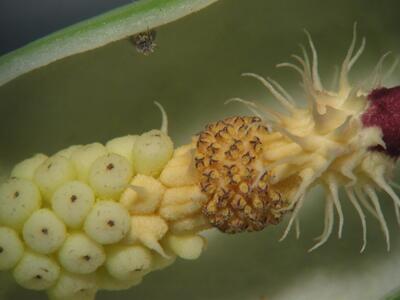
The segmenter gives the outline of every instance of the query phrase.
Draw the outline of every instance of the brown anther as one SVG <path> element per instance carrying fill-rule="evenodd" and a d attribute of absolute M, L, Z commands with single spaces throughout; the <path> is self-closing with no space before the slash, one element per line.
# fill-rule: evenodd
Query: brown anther
<path fill-rule="evenodd" d="M 262 209 L 264 206 L 263 202 L 262 201 L 257 194 L 254 198 L 253 196 L 253 200 L 252 203 L 254 207 L 254 208 L 258 209 Z"/>
<path fill-rule="evenodd" d="M 228 219 L 229 219 L 229 218 L 232 214 L 230 209 L 225 207 L 225 209 L 224 207 L 221 211 L 221 215 L 225 220 Z"/>
<path fill-rule="evenodd" d="M 271 177 L 264 174 L 260 177 L 259 166 L 264 167 L 265 162 L 262 153 L 263 142 L 269 134 L 259 117 L 233 117 L 208 125 L 198 138 L 194 164 L 200 175 L 200 190 L 208 196 L 202 207 L 202 211 L 212 225 L 224 232 L 231 233 L 260 230 L 269 224 L 274 223 L 285 213 L 275 209 L 280 206 L 284 207 L 283 202 L 277 202 L 278 196 L 273 193 L 274 187 L 271 183 Z"/>
<path fill-rule="evenodd" d="M 259 137 L 255 136 L 250 142 L 250 143 L 252 147 L 255 152 L 259 152 L 262 148 L 261 145 L 261 141 Z"/>
<path fill-rule="evenodd" d="M 253 178 L 255 174 L 255 170 L 251 168 L 247 167 L 246 168 L 244 174 L 243 178 L 244 176 L 245 180 L 249 181 L 254 179 Z"/>
<path fill-rule="evenodd" d="M 260 181 L 267 182 L 268 182 L 268 172 L 266 172 L 268 171 L 264 172 L 260 178 Z"/>
<path fill-rule="evenodd" d="M 213 170 L 208 171 L 210 172 L 206 172 L 202 174 L 203 176 L 207 178 L 208 181 L 210 181 L 214 180 L 218 178 L 218 174 L 217 171 Z"/>
<path fill-rule="evenodd" d="M 237 143 L 238 145 L 238 143 L 234 141 L 234 142 L 229 148 L 230 151 L 239 151 L 238 147 Z"/>
<path fill-rule="evenodd" d="M 15 191 L 14 196 L 13 194 L 14 198 L 18 198 L 20 194 L 18 191 Z"/>
<path fill-rule="evenodd" d="M 219 197 L 216 202 L 216 207 L 219 209 L 227 206 L 228 202 L 228 199 L 223 197 Z"/>
<path fill-rule="evenodd" d="M 246 205 L 247 203 L 246 201 L 241 195 L 237 194 L 233 197 L 232 202 L 232 207 L 239 210 L 243 209 Z"/>
<path fill-rule="evenodd" d="M 253 116 L 251 120 L 251 123 L 258 123 L 262 121 L 263 120 L 259 117 L 255 116 Z"/>
<path fill-rule="evenodd" d="M 70 198 L 71 202 L 73 202 L 73 203 L 77 200 L 77 196 L 76 195 L 72 195 Z"/>
<path fill-rule="evenodd" d="M 217 207 L 215 202 L 210 202 L 204 207 L 203 207 L 202 211 L 205 216 L 210 217 L 215 215 L 218 211 Z"/>
<path fill-rule="evenodd" d="M 269 133 L 269 129 L 265 126 L 261 125 L 258 125 L 257 127 L 257 131 L 259 131 L 261 133 Z"/>
<path fill-rule="evenodd" d="M 113 220 L 109 220 L 108 222 L 107 220 L 107 224 L 109 227 L 113 227 L 115 224 L 115 222 Z"/>
<path fill-rule="evenodd" d="M 224 151 L 226 152 L 224 153 L 226 158 L 229 160 L 234 160 L 234 158 L 231 151 L 229 149 L 228 151 Z"/>
<path fill-rule="evenodd" d="M 47 235 L 48 233 L 48 229 L 46 228 L 42 228 L 41 231 L 43 234 Z"/>
<path fill-rule="evenodd" d="M 247 183 L 244 182 L 240 183 L 239 188 L 239 189 L 242 193 L 247 194 L 249 191 L 249 187 Z"/>
<path fill-rule="evenodd" d="M 232 185 L 237 185 L 241 180 L 241 176 L 237 174 L 233 175 L 230 178 L 229 184 L 230 183 Z"/>
<path fill-rule="evenodd" d="M 205 193 L 212 195 L 215 192 L 216 188 L 216 186 L 214 184 L 210 183 L 201 183 L 201 190 L 204 194 Z"/>
<path fill-rule="evenodd" d="M 223 165 L 224 170 L 225 170 L 227 175 L 234 173 L 232 172 L 234 167 L 236 166 L 234 165 Z"/>
<path fill-rule="evenodd" d="M 201 169 L 205 167 L 204 157 L 195 157 L 195 166 L 197 169 Z"/>
<path fill-rule="evenodd" d="M 110 170 L 114 169 L 114 164 L 110 163 L 109 163 L 106 168 L 108 169 L 106 170 Z"/>
<path fill-rule="evenodd" d="M 233 166 L 230 171 L 231 171 L 232 174 L 238 174 L 240 172 L 240 168 L 239 170 L 238 166 L 234 165 Z"/>
<path fill-rule="evenodd" d="M 209 160 L 209 166 L 213 166 L 217 165 L 219 161 L 215 159 L 211 158 Z"/>
<path fill-rule="evenodd" d="M 250 215 L 250 214 L 252 211 L 252 207 L 250 205 L 246 205 L 244 208 L 244 212 L 246 215 Z"/>
<path fill-rule="evenodd" d="M 39 280 L 42 279 L 42 276 L 38 274 L 37 275 L 36 274 L 34 278 Z"/>
<path fill-rule="evenodd" d="M 199 147 L 203 145 L 203 144 L 207 144 L 207 142 L 200 137 L 197 141 L 197 145 L 195 146 Z"/>
<path fill-rule="evenodd" d="M 241 126 L 244 122 L 243 118 L 239 116 L 235 117 L 234 116 L 233 122 L 235 126 Z"/>
<path fill-rule="evenodd" d="M 265 190 L 267 187 L 269 185 L 265 182 L 260 180 L 257 185 L 258 188 L 262 190 Z"/>
<path fill-rule="evenodd" d="M 249 153 L 251 152 L 248 152 L 242 156 L 242 162 L 244 165 L 248 165 L 256 158 Z"/>

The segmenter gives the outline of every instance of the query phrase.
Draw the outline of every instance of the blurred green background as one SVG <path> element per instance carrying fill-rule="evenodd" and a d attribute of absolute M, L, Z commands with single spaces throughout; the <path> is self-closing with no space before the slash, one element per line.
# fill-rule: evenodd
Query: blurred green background
<path fill-rule="evenodd" d="M 298 43 L 306 43 L 303 28 L 310 30 L 319 54 L 322 78 L 329 84 L 335 65 L 340 65 L 350 43 L 353 23 L 357 20 L 359 36 L 367 36 L 367 48 L 352 74 L 355 79 L 365 77 L 383 53 L 390 50 L 396 55 L 400 55 L 400 2 L 392 0 L 338 0 L 334 1 L 300 0 L 267 1 L 263 0 L 221 0 L 205 10 L 158 29 L 156 52 L 148 58 L 138 54 L 129 40 L 123 40 L 92 51 L 70 57 L 25 75 L 0 88 L 0 171 L 5 176 L 13 164 L 38 152 L 50 154 L 70 145 L 94 142 L 105 142 L 113 137 L 146 131 L 161 126 L 160 114 L 153 101 L 162 103 L 169 115 L 170 133 L 177 145 L 185 143 L 208 122 L 234 114 L 247 114 L 246 108 L 238 104 L 223 105 L 226 100 L 236 96 L 259 101 L 274 101 L 261 85 L 253 80 L 239 77 L 242 72 L 252 72 L 278 80 L 302 101 L 297 75 L 290 71 L 276 69 L 275 64 L 290 60 L 290 54 L 299 53 Z M 344 199 L 345 223 L 343 239 L 338 241 L 335 234 L 324 247 L 310 254 L 306 251 L 314 244 L 312 239 L 322 231 L 323 219 L 323 202 L 317 189 L 310 197 L 302 216 L 302 237 L 297 241 L 292 233 L 285 242 L 277 242 L 286 224 L 268 228 L 260 233 L 229 236 L 214 232 L 208 233 L 210 240 L 208 249 L 201 258 L 193 262 L 180 260 L 168 269 L 150 274 L 141 285 L 128 291 L 111 293 L 101 292 L 97 299 L 225 299 L 234 300 L 289 299 L 380 299 L 400 285 L 400 241 L 391 201 L 382 194 L 382 203 L 392 236 L 392 251 L 387 253 L 379 225 L 371 216 L 368 220 L 368 245 L 364 254 L 358 254 L 362 241 L 361 225 L 353 208 Z M 45 294 L 26 291 L 16 286 L 9 275 L 2 273 L 0 277 L 0 299 L 45 299 Z M 388 85 L 400 83 L 400 71 L 397 69 Z"/>

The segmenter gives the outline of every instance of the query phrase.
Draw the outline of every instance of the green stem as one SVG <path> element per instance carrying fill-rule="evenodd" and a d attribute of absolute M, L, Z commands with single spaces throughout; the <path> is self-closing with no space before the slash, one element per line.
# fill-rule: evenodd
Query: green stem
<path fill-rule="evenodd" d="M 118 8 L 88 20 L 76 24 L 42 38 L 12 52 L 0 57 L 0 86 L 23 74 L 68 56 L 97 48 L 107 44 L 146 30 L 152 28 L 157 27 L 170 22 L 197 11 L 217 1 L 218 0 L 141 0 Z"/>

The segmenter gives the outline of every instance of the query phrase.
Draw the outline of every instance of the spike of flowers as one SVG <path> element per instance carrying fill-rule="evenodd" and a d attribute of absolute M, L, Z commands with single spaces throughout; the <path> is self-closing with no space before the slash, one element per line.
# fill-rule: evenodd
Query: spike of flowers
<path fill-rule="evenodd" d="M 147 274 L 171 265 L 177 257 L 188 259 L 197 259 L 205 247 L 206 241 L 199 233 L 214 226 L 226 234 L 261 230 L 267 226 L 280 223 L 286 214 L 290 218 L 281 240 L 285 239 L 294 225 L 297 238 L 300 234 L 299 217 L 311 186 L 320 185 L 326 189 L 324 229 L 311 251 L 323 245 L 333 232 L 335 212 L 339 215 L 338 237 L 341 238 L 345 222 L 339 192 L 343 188 L 361 220 L 363 242 L 361 253 L 366 248 L 366 210 L 379 221 L 389 249 L 390 245 L 389 229 L 382 212 L 377 190 L 386 192 L 394 202 L 396 216 L 400 219 L 400 199 L 391 187 L 399 187 L 392 182 L 393 170 L 400 153 L 400 87 L 385 88 L 376 85 L 383 79 L 381 72 L 383 57 L 379 62 L 368 89 L 355 88 L 349 84 L 348 73 L 365 48 L 365 38 L 356 51 L 356 28 L 354 28 L 353 40 L 336 78 L 338 90 L 326 90 L 323 86 L 318 69 L 318 56 L 310 34 L 306 32 L 311 50 L 311 60 L 302 46 L 303 57 L 292 55 L 301 64 L 284 63 L 277 66 L 292 68 L 300 74 L 308 105 L 304 108 L 295 103 L 293 98 L 279 83 L 252 73 L 242 75 L 255 78 L 265 86 L 285 109 L 285 113 L 277 112 L 268 107 L 238 98 L 232 99 L 246 105 L 255 115 L 233 117 L 210 124 L 188 144 L 175 149 L 167 133 L 167 121 L 164 109 L 157 103 L 163 115 L 162 130 L 152 130 L 139 136 L 130 135 L 113 139 L 104 145 L 97 143 L 69 147 L 49 157 L 40 153 L 16 165 L 12 171 L 10 179 L 0 186 L 0 270 L 11 270 L 17 282 L 24 288 L 47 291 L 50 298 L 55 300 L 94 299 L 98 290 L 123 290 L 139 284 Z"/>

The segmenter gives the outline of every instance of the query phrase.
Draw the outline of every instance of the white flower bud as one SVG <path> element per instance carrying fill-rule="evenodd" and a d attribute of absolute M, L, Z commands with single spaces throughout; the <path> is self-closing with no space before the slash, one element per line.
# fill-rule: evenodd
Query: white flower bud
<path fill-rule="evenodd" d="M 140 245 L 134 245 L 130 246 L 113 246 L 107 253 L 107 257 L 105 265 L 110 275 L 117 279 L 122 280 L 134 280 L 143 276 L 151 270 L 152 264 L 152 255 L 150 251 L 146 248 Z"/>
<path fill-rule="evenodd" d="M 173 153 L 173 143 L 169 136 L 161 131 L 157 130 L 152 130 L 145 133 L 138 137 L 133 147 L 132 155 L 134 168 L 137 172 L 137 173 L 152 176 L 157 177 L 171 157 Z"/>
<path fill-rule="evenodd" d="M 121 137 L 115 138 L 107 142 L 106 146 L 107 150 L 111 153 L 119 154 L 127 159 L 131 162 L 132 162 L 132 152 L 133 146 L 135 142 L 138 137 L 137 135 L 128 135 Z"/>
<path fill-rule="evenodd" d="M 163 195 L 165 191 L 165 187 L 157 180 L 150 176 L 138 174 L 134 178 L 131 182 L 129 187 L 125 190 L 120 199 L 121 204 L 132 214 L 146 214 L 153 213 L 158 208 Z"/>
<path fill-rule="evenodd" d="M 100 289 L 111 291 L 127 290 L 128 289 L 141 283 L 142 281 L 142 277 L 140 276 L 135 277 L 137 278 L 132 278 L 129 280 L 119 280 L 111 276 L 108 272 L 105 267 L 101 267 L 96 273 L 96 277 L 97 283 Z"/>
<path fill-rule="evenodd" d="M 115 199 L 125 190 L 132 178 L 133 173 L 131 164 L 125 157 L 113 153 L 102 156 L 95 161 L 92 166 L 89 173 L 89 180 L 90 184 L 98 196 L 103 199 Z"/>
<path fill-rule="evenodd" d="M 75 179 L 75 170 L 72 164 L 69 160 L 62 156 L 54 156 L 49 158 L 40 165 L 37 169 L 34 176 L 34 180 L 39 187 L 43 195 L 46 200 L 50 201 L 52 195 L 58 187 L 67 182 Z"/>
<path fill-rule="evenodd" d="M 52 198 L 51 202 L 53 210 L 56 214 L 68 227 L 73 228 L 80 228 L 82 225 L 87 215 L 93 207 L 95 201 L 94 194 L 92 190 L 89 186 L 84 183 L 77 181 L 71 181 L 66 183 L 56 190 Z"/>
<path fill-rule="evenodd" d="M 77 174 L 77 178 L 81 181 L 87 181 L 89 171 L 94 161 L 103 155 L 107 154 L 107 150 L 102 144 L 98 143 L 95 143 L 87 145 L 81 147 L 72 153 L 71 160 L 75 167 Z"/>
<path fill-rule="evenodd" d="M 205 246 L 205 242 L 204 238 L 198 235 L 171 235 L 173 234 L 167 236 L 166 241 L 166 245 L 175 253 L 180 257 L 184 259 L 191 260 L 197 259 L 200 255 Z"/>
<path fill-rule="evenodd" d="M 7 181 L 0 186 L 0 224 L 4 224 L 17 230 L 21 229 L 24 223 L 33 212 L 40 208 L 41 204 L 41 196 L 39 190 L 35 184 L 28 180 L 24 179 L 13 178 Z"/>
<path fill-rule="evenodd" d="M 82 147 L 82 145 L 74 145 L 62 150 L 61 150 L 54 155 L 59 155 L 64 157 L 68 159 L 71 159 L 73 153 Z"/>
<path fill-rule="evenodd" d="M 104 263 L 105 259 L 105 253 L 102 246 L 88 238 L 85 234 L 81 233 L 74 233 L 69 236 L 66 240 L 58 253 L 59 261 L 64 268 L 68 271 L 74 273 L 84 274 L 88 274 L 94 272 Z"/>
<path fill-rule="evenodd" d="M 40 209 L 32 214 L 30 218 L 25 222 L 23 229 L 23 236 L 24 240 L 29 247 L 35 251 L 41 253 L 45 254 L 49 254 L 54 252 L 61 246 L 65 239 L 66 235 L 66 229 L 64 223 L 62 223 L 54 213 L 48 209 Z"/>
<path fill-rule="evenodd" d="M 10 177 L 22 178 L 24 179 L 33 180 L 34 174 L 37 168 L 48 158 L 46 155 L 40 154 L 36 154 L 36 155 L 21 162 L 14 166 L 13 170 L 11 171 L 11 175 Z"/>
<path fill-rule="evenodd" d="M 157 216 L 133 216 L 131 219 L 131 227 L 130 231 L 124 241 L 127 243 L 136 243 L 134 242 L 139 241 L 143 244 L 150 249 L 155 251 L 163 256 L 167 256 L 164 251 L 159 242 L 168 230 L 168 225 L 161 217 Z"/>
<path fill-rule="evenodd" d="M 95 205 L 87 217 L 84 225 L 84 229 L 88 236 L 100 244 L 110 244 L 115 243 L 123 239 L 130 229 L 130 217 L 128 212 L 121 204 L 110 201 L 101 201 L 95 204 Z"/>
<path fill-rule="evenodd" d="M 60 275 L 59 279 L 56 284 L 48 291 L 48 295 L 51 300 L 94 300 L 96 293 L 98 289 L 96 282 L 96 277 L 94 273 L 90 274 L 74 274 L 63 271 Z"/>
<path fill-rule="evenodd" d="M 18 284 L 25 288 L 35 290 L 44 290 L 49 288 L 55 284 L 59 276 L 60 268 L 56 262 L 51 258 L 47 256 L 34 253 L 30 252 L 26 252 L 23 256 L 20 261 L 15 268 L 13 272 L 13 276 Z"/>
<path fill-rule="evenodd" d="M 24 247 L 22 242 L 15 231 L 9 228 L 5 227 L 0 227 L 0 271 L 8 270 L 14 267 L 21 258 L 24 252 Z"/>

